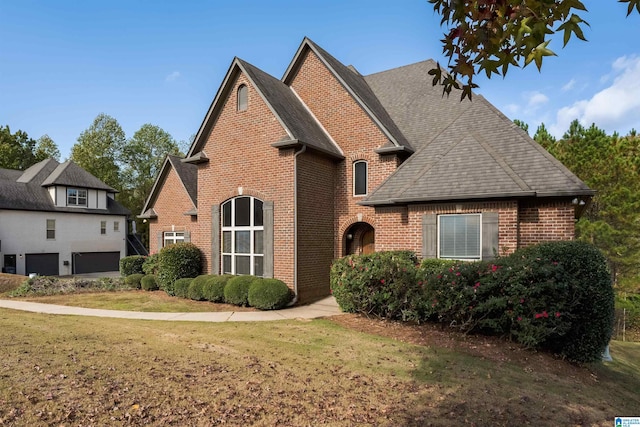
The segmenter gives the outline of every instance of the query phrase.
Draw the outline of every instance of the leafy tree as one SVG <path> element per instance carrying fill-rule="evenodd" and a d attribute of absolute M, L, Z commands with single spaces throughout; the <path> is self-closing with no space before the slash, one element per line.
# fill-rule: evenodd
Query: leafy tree
<path fill-rule="evenodd" d="M 60 160 L 61 153 L 56 143 L 46 134 L 39 138 L 36 142 L 35 150 L 34 155 L 37 160 L 41 161 L 48 158 L 52 158 L 57 161 L 61 161 Z"/>
<path fill-rule="evenodd" d="M 8 125 L 0 128 L 0 168 L 24 170 L 36 163 L 50 157 L 59 159 L 60 153 L 56 144 L 48 135 L 44 135 L 36 141 L 28 136 L 26 132 L 19 130 L 12 134 Z"/>
<path fill-rule="evenodd" d="M 526 123 L 520 120 L 516 119 L 513 120 L 514 124 L 515 124 L 522 129 L 528 134 L 529 129 L 529 125 Z"/>
<path fill-rule="evenodd" d="M 123 166 L 121 175 L 122 191 L 119 200 L 134 213 L 138 213 L 142 210 L 145 200 L 151 192 L 152 187 L 167 154 L 181 155 L 178 144 L 171 135 L 159 127 L 151 124 L 144 124 L 132 137 L 123 148 L 120 158 L 120 162 Z M 139 223 L 137 229 L 142 236 L 144 241 L 147 242 L 148 224 Z"/>
<path fill-rule="evenodd" d="M 533 139 L 539 144 L 549 151 L 550 151 L 552 146 L 556 143 L 556 139 L 547 129 L 543 122 L 541 123 L 534 135 Z"/>
<path fill-rule="evenodd" d="M 91 126 L 81 133 L 76 144 L 72 148 L 71 159 L 81 167 L 115 189 L 121 190 L 120 162 L 126 139 L 124 132 L 116 119 L 101 112 L 94 120 Z"/>
<path fill-rule="evenodd" d="M 489 79 L 494 74 L 505 76 L 510 66 L 525 67 L 534 61 L 540 71 L 545 56 L 557 56 L 548 47 L 551 35 L 562 31 L 565 47 L 573 35 L 584 41 L 583 27 L 588 24 L 576 12 L 587 10 L 580 0 L 476 0 L 472 1 L 450 0 L 428 0 L 438 14 L 442 16 L 441 24 L 446 24 L 448 31 L 442 40 L 444 54 L 448 59 L 448 73 L 444 73 L 439 65 L 428 73 L 433 76 L 433 85 L 442 84 L 444 93 L 449 94 L 453 88 L 461 90 L 461 99 L 472 96 L 472 89 L 478 87 L 473 81 L 474 75 L 484 72 Z M 628 16 L 635 8 L 640 14 L 640 0 L 618 0 L 628 4 Z M 459 79 L 467 79 L 461 85 Z"/>

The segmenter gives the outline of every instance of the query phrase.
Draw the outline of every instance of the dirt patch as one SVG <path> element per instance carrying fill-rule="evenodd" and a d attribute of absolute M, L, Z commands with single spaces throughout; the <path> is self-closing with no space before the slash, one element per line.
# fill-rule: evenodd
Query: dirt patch
<path fill-rule="evenodd" d="M 19 287 L 21 283 L 25 281 L 28 277 L 19 275 L 12 274 L 0 273 L 0 293 L 9 292 Z"/>

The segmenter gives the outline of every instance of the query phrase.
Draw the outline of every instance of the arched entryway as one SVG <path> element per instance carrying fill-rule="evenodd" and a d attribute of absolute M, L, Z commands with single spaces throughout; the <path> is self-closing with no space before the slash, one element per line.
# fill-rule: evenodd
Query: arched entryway
<path fill-rule="evenodd" d="M 343 238 L 343 255 L 358 254 L 369 254 L 375 252 L 375 230 L 370 224 L 363 222 L 356 222 L 349 227 L 345 232 Z"/>

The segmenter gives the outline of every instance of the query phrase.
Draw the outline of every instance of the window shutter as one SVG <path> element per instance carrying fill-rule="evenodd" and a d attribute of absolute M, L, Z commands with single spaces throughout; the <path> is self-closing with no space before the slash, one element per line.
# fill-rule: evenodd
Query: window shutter
<path fill-rule="evenodd" d="M 188 231 L 184 231 L 184 242 L 187 243 L 191 242 L 190 236 L 190 232 Z"/>
<path fill-rule="evenodd" d="M 499 247 L 498 248 L 499 240 L 498 217 L 498 212 L 486 212 L 482 214 L 482 260 L 490 260 L 495 258 L 498 253 Z"/>
<path fill-rule="evenodd" d="M 274 216 L 273 207 L 274 205 L 272 201 L 264 201 L 263 206 L 264 247 L 264 256 L 263 260 L 264 264 L 263 269 L 263 277 L 268 278 L 274 278 Z"/>
<path fill-rule="evenodd" d="M 210 270 L 211 274 L 216 275 L 220 274 L 220 249 L 221 251 L 220 243 L 220 205 L 213 205 L 211 208 L 211 264 Z"/>
<path fill-rule="evenodd" d="M 163 237 L 163 232 L 158 232 L 157 235 L 157 251 L 159 252 L 163 247 L 163 242 L 164 244 Z"/>
<path fill-rule="evenodd" d="M 423 259 L 432 258 L 437 258 L 437 214 L 425 214 L 422 218 L 422 255 Z"/>

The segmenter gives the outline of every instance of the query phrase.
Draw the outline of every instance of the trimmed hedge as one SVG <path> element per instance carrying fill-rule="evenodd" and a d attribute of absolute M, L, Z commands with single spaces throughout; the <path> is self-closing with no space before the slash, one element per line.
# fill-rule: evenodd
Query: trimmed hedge
<path fill-rule="evenodd" d="M 176 280 L 183 278 L 190 278 L 198 276 L 201 270 L 201 263 L 202 255 L 200 249 L 192 243 L 177 243 L 163 248 L 159 253 L 157 278 L 159 287 L 170 295 L 174 295 L 174 284 Z"/>
<path fill-rule="evenodd" d="M 228 280 L 224 289 L 225 302 L 235 305 L 242 306 L 248 306 L 248 297 L 249 289 L 253 281 L 257 279 L 255 276 L 245 275 L 240 276 L 235 276 Z"/>
<path fill-rule="evenodd" d="M 157 282 L 156 276 L 154 275 L 145 275 L 141 280 L 141 288 L 146 291 L 155 291 L 159 289 Z"/>
<path fill-rule="evenodd" d="M 219 303 L 225 302 L 224 290 L 228 280 L 235 276 L 229 275 L 211 275 L 207 277 L 204 283 L 202 291 L 205 300 L 212 302 Z"/>
<path fill-rule="evenodd" d="M 251 283 L 248 293 L 248 302 L 250 306 L 263 310 L 273 310 L 285 307 L 292 300 L 292 293 L 285 283 L 280 280 L 271 278 L 267 279 L 262 278 L 258 278 Z"/>
<path fill-rule="evenodd" d="M 377 316 L 385 318 L 406 320 L 415 317 L 410 313 L 412 296 L 419 290 L 416 279 L 416 269 L 417 259 L 414 253 L 407 251 L 390 251 L 358 256 L 352 255 L 334 261 L 331 271 L 331 291 L 343 311 Z"/>
<path fill-rule="evenodd" d="M 119 264 L 119 270 L 121 275 L 126 277 L 135 274 L 143 274 L 144 272 L 142 268 L 145 261 L 146 261 L 146 257 L 138 255 L 128 256 L 120 259 Z"/>
<path fill-rule="evenodd" d="M 141 289 L 141 279 L 146 275 L 135 273 L 137 274 L 132 274 L 125 277 L 124 281 L 126 285 L 128 285 L 133 288 L 137 289 Z"/>
<path fill-rule="evenodd" d="M 175 281 L 173 285 L 174 296 L 184 298 L 189 298 L 189 288 L 193 279 L 191 278 L 180 278 Z"/>
<path fill-rule="evenodd" d="M 200 275 L 192 280 L 187 292 L 187 297 L 193 300 L 202 301 L 206 300 L 204 293 L 204 285 L 209 277 L 213 277 L 209 275 Z"/>

